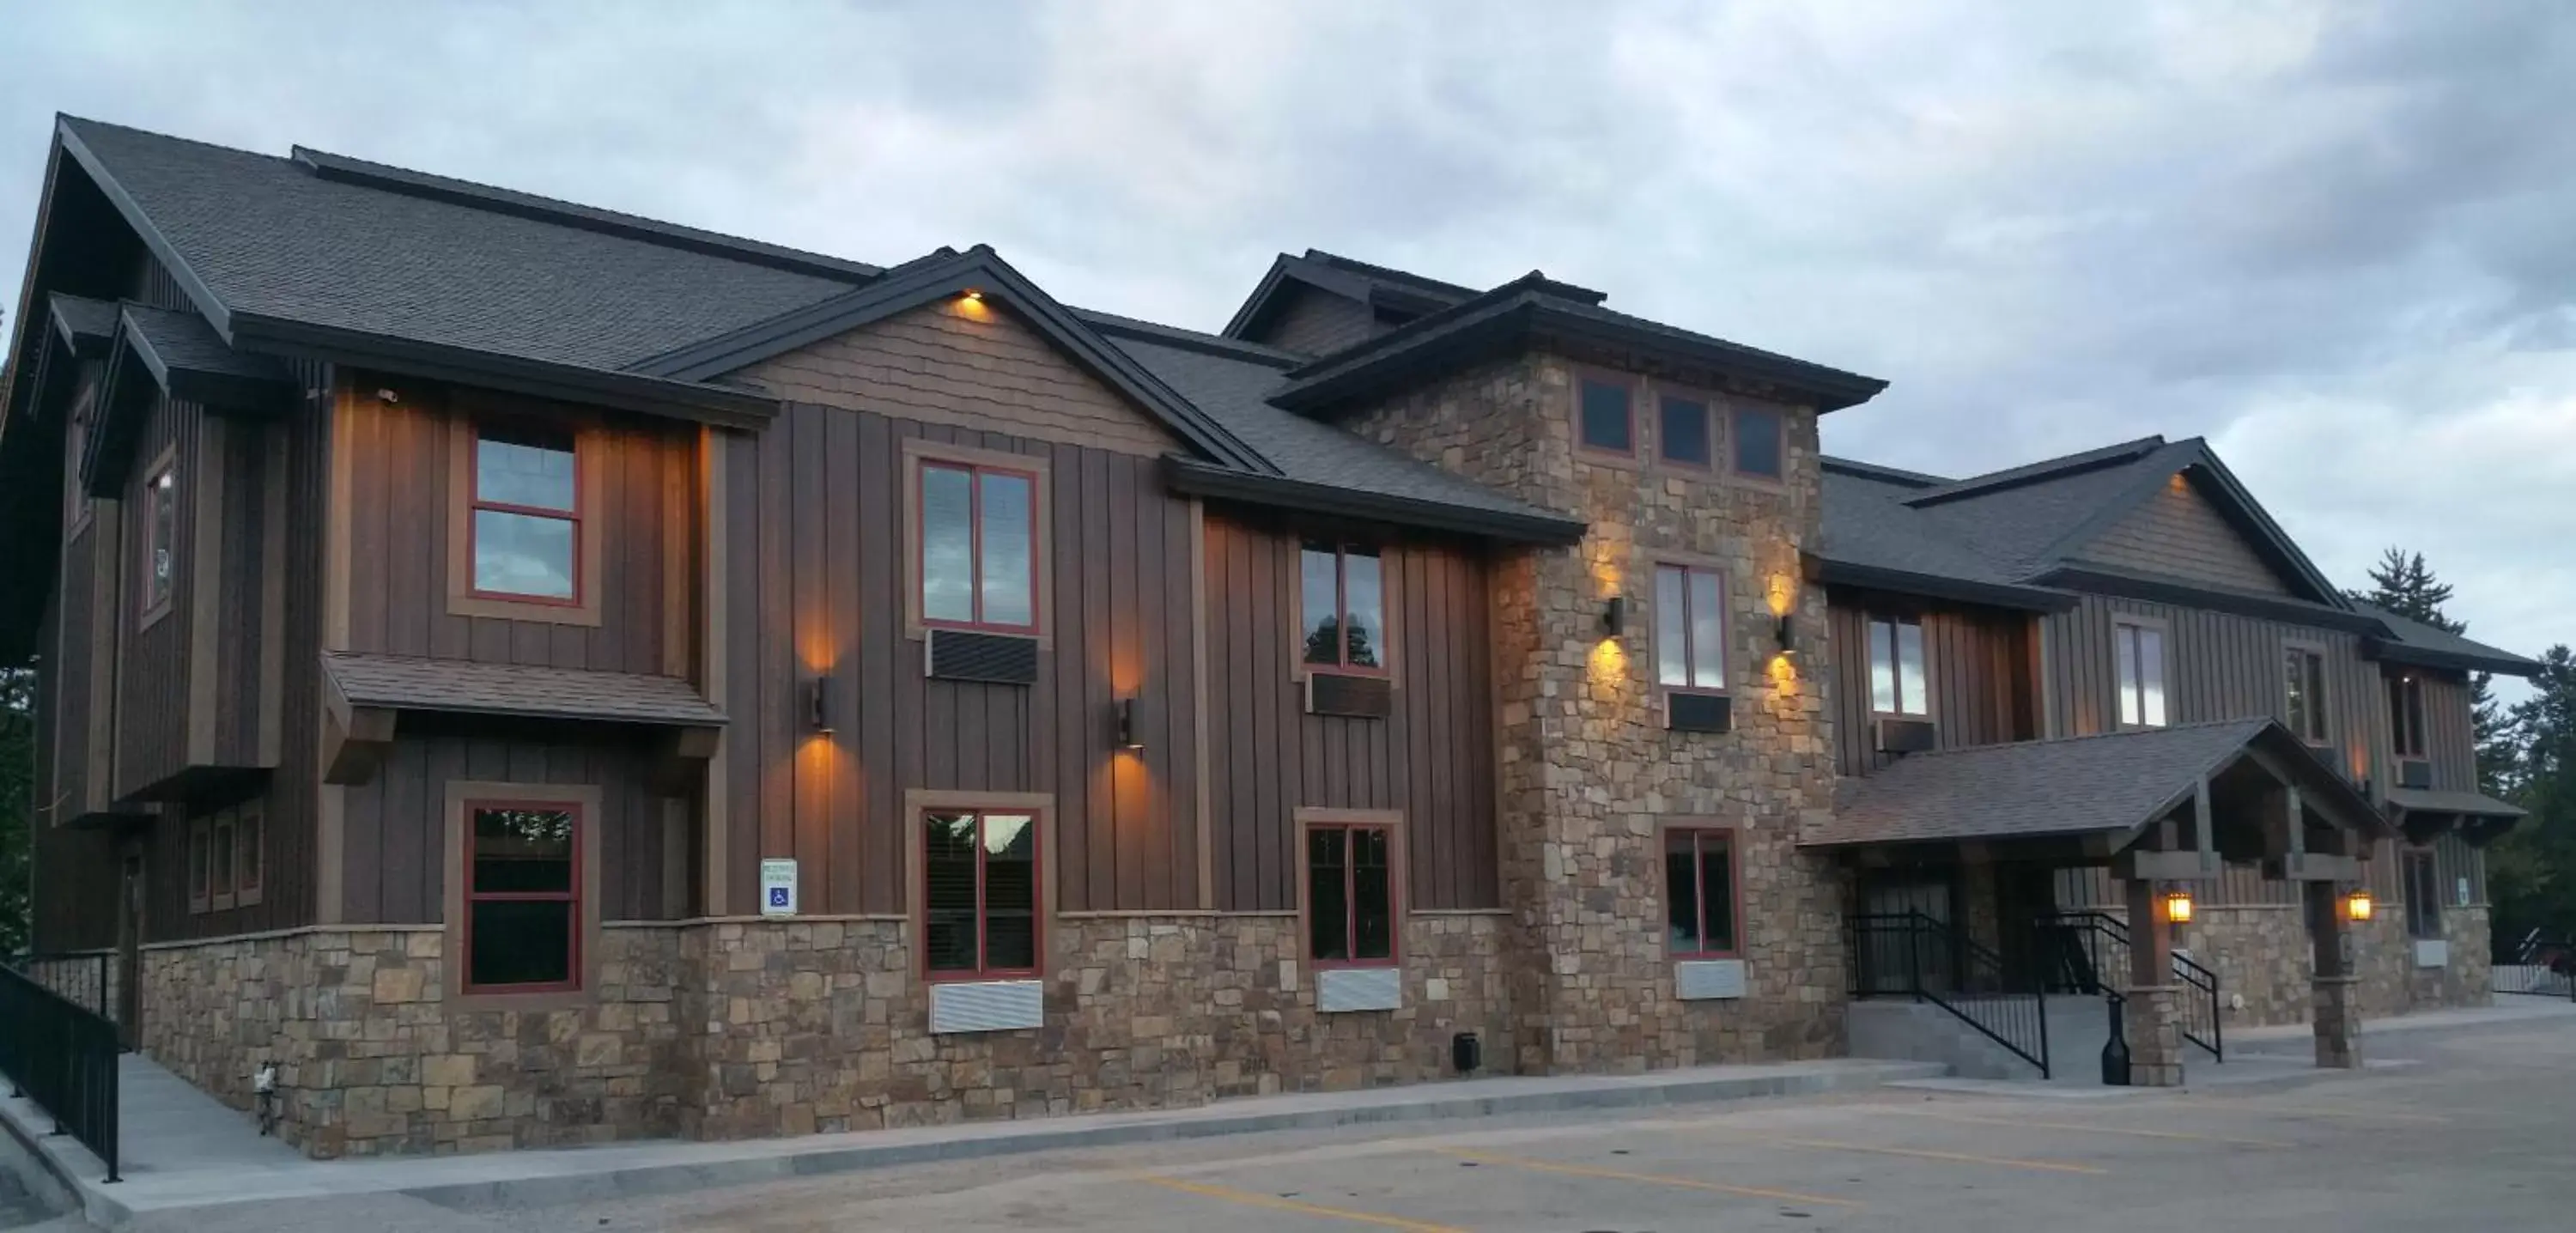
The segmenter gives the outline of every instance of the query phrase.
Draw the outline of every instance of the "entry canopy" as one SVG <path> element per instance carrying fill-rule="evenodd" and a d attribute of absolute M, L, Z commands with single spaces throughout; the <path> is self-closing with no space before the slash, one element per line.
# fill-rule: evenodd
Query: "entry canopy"
<path fill-rule="evenodd" d="M 2458 828 L 2471 844 L 2483 845 L 2510 830 L 2527 812 L 2523 808 L 2476 792 L 2398 788 L 2388 792 L 2388 803 L 2393 817 L 2412 841 L 2425 842 L 2446 829 Z"/>

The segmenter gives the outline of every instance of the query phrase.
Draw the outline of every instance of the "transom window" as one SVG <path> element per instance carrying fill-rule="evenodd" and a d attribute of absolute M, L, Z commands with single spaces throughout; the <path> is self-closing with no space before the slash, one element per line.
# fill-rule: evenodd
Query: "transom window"
<path fill-rule="evenodd" d="M 1382 564 L 1376 547 L 1308 540 L 1301 551 L 1302 661 L 1310 666 L 1378 673 L 1386 669 L 1385 601 Z"/>
<path fill-rule="evenodd" d="M 2286 703 L 2285 714 L 2289 727 L 2304 740 L 2313 744 L 2324 744 L 2329 738 L 2326 704 L 2325 656 L 2315 649 L 2295 646 L 2285 650 Z"/>
<path fill-rule="evenodd" d="M 2411 674 L 2387 680 L 2387 687 L 2393 748 L 2397 757 L 2419 759 L 2427 756 L 2423 692 L 2421 679 Z"/>
<path fill-rule="evenodd" d="M 1635 451 L 1635 433 L 1632 388 L 1626 384 L 1595 377 L 1583 377 L 1578 384 L 1578 441 L 1583 450 L 1632 456 Z"/>
<path fill-rule="evenodd" d="M 2158 627 L 2119 621 L 2113 629 L 2118 695 L 2119 724 L 2124 727 L 2162 727 L 2168 723 L 2164 631 Z"/>
<path fill-rule="evenodd" d="M 1036 631 L 1037 478 L 1034 472 L 984 465 L 924 460 L 920 472 L 921 614 L 926 625 L 1028 632 Z"/>
<path fill-rule="evenodd" d="M 1361 823 L 1310 823 L 1307 830 L 1308 958 L 1319 966 L 1373 966 L 1395 962 L 1395 911 L 1391 856 L 1393 831 L 1389 825 Z"/>
<path fill-rule="evenodd" d="M 933 979 L 979 979 L 1036 975 L 1039 968 L 1038 816 L 1025 811 L 933 810 L 923 815 L 925 965 Z"/>
<path fill-rule="evenodd" d="M 534 992 L 577 989 L 580 958 L 581 889 L 577 874 L 584 813 L 578 805 L 557 801 L 482 801 L 467 803 L 465 922 L 465 989 L 469 992 Z"/>
<path fill-rule="evenodd" d="M 1723 588 L 1720 575 L 1710 569 L 1660 564 L 1656 569 L 1656 644 L 1658 683 L 1667 688 L 1720 691 L 1726 687 Z"/>
<path fill-rule="evenodd" d="M 1732 857 L 1733 833 L 1724 829 L 1672 828 L 1665 831 L 1664 850 L 1668 928 L 1666 946 L 1668 956 L 1676 958 L 1731 957 L 1739 953 L 1736 934 L 1736 884 Z"/>
<path fill-rule="evenodd" d="M 1706 469 L 1714 465 L 1713 418 L 1708 403 L 1700 399 L 1667 394 L 1660 399 L 1658 451 L 1662 461 Z"/>
<path fill-rule="evenodd" d="M 473 590 L 474 595 L 570 606 L 580 604 L 581 497 L 575 440 L 571 433 L 526 425 L 494 426 L 479 426 L 474 439 L 471 519 Z"/>
<path fill-rule="evenodd" d="M 175 459 L 163 464 L 147 479 L 144 495 L 144 575 L 142 582 L 143 611 L 147 616 L 159 613 L 170 605 L 175 581 L 175 557 L 177 534 L 177 467 Z"/>
<path fill-rule="evenodd" d="M 1868 621 L 1868 632 L 1872 709 L 1875 714 L 1922 716 L 1929 715 L 1925 650 L 1921 623 L 1911 618 L 1874 617 Z"/>
<path fill-rule="evenodd" d="M 1783 420 L 1777 412 L 1749 407 L 1737 407 L 1734 416 L 1734 467 L 1738 474 L 1773 479 L 1781 478 L 1783 469 Z"/>

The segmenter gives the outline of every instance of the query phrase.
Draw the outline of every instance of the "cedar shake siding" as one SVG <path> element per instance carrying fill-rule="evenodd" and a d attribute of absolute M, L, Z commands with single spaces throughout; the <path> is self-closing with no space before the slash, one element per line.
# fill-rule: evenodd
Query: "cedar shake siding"
<path fill-rule="evenodd" d="M 2182 474 L 2178 474 L 2137 509 L 2077 551 L 2085 559 L 2245 590 L 2287 595 L 2291 590 Z"/>

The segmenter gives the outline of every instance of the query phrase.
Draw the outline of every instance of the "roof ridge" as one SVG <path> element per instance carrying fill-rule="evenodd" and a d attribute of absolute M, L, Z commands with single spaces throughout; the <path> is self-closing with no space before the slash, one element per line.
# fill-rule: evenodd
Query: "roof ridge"
<path fill-rule="evenodd" d="M 1907 504 L 1919 507 L 2031 484 L 2132 461 L 2171 445 L 2159 434 L 1972 476 L 1906 499 Z"/>
<path fill-rule="evenodd" d="M 1921 487 L 1938 487 L 1959 482 L 1954 479 L 1841 456 L 1823 455 L 1818 459 L 1822 469 L 1863 478 L 1875 479 Z"/>
<path fill-rule="evenodd" d="M 1480 294 L 1475 288 L 1413 273 L 1409 271 L 1362 261 L 1309 246 L 1300 258 L 1328 265 L 1349 272 L 1390 279 L 1468 297 Z"/>

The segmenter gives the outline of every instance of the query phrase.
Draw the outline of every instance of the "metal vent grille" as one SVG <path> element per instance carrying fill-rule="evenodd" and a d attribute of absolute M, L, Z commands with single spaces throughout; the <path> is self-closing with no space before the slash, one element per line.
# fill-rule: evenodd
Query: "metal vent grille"
<path fill-rule="evenodd" d="M 1889 753 L 1912 753 L 1933 751 L 1937 743 L 1937 728 L 1930 720 L 1881 718 L 1876 721 L 1878 751 Z"/>
<path fill-rule="evenodd" d="M 1677 997 L 1682 1000 L 1739 999 L 1745 995 L 1746 974 L 1744 961 L 1737 959 L 1678 962 L 1675 967 Z"/>
<path fill-rule="evenodd" d="M 1308 674 L 1308 710 L 1312 714 L 1384 719 L 1392 713 L 1392 686 L 1390 678 L 1318 672 Z"/>
<path fill-rule="evenodd" d="M 1731 730 L 1731 700 L 1728 696 L 1684 693 L 1666 694 L 1667 728 L 1674 731 L 1724 733 Z"/>
<path fill-rule="evenodd" d="M 1039 1028 L 1043 1023 L 1043 994 L 1040 980 L 1021 980 L 943 983 L 931 984 L 930 1031 L 934 1033 L 963 1033 Z"/>
<path fill-rule="evenodd" d="M 1037 679 L 1037 644 L 1034 638 L 969 631 L 938 629 L 929 632 L 927 674 L 934 679 L 971 681 L 1020 685 L 1032 685 Z"/>
<path fill-rule="evenodd" d="M 1317 1009 L 1322 1012 L 1394 1011 L 1401 1006 L 1401 971 L 1394 967 L 1324 969 L 1317 973 Z"/>
<path fill-rule="evenodd" d="M 2398 763 L 2397 786 L 2409 789 L 2429 789 L 2432 785 L 2432 763 L 2427 759 L 2401 759 Z"/>

